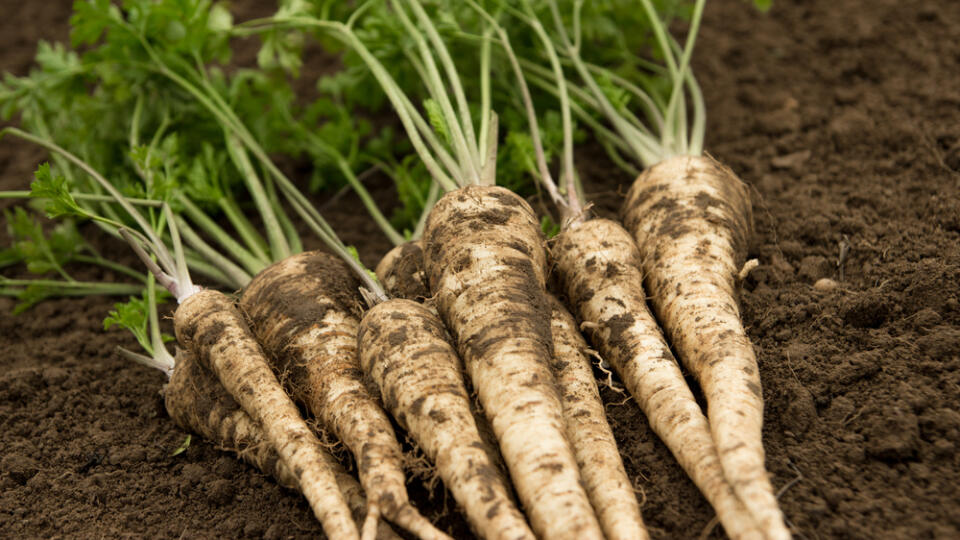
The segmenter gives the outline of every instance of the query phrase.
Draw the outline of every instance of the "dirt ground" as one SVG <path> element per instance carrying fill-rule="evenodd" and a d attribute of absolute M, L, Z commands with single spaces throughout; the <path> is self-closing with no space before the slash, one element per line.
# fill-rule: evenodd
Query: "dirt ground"
<path fill-rule="evenodd" d="M 695 64 L 709 107 L 707 151 L 733 167 L 755 190 L 756 230 L 750 253 L 761 263 L 746 281 L 742 297 L 744 318 L 759 354 L 766 407 L 764 432 L 768 465 L 784 511 L 799 538 L 960 538 L 960 219 L 960 2 L 877 0 L 777 0 L 768 15 L 757 14 L 742 0 L 710 1 Z M 186 436 L 167 418 L 158 395 L 163 375 L 122 361 L 114 352 L 116 345 L 135 346 L 122 331 L 102 331 L 102 320 L 115 299 L 89 298 L 48 301 L 17 317 L 10 314 L 14 301 L 0 298 L 0 530 L 8 537 L 315 538 L 321 531 L 302 498 L 206 443 L 195 440 L 183 454 L 171 456 Z M 635 404 L 607 391 L 609 416 L 642 499 L 645 518 L 656 538 L 698 538 L 714 513 L 650 429 Z M 26 73 L 38 38 L 63 40 L 71 3 L 1 1 L 0 70 Z M 326 210 L 347 242 L 358 245 L 365 260 L 373 264 L 389 247 L 370 222 L 356 220 L 360 204 L 349 196 Z M 43 152 L 6 138 L 0 144 L 0 189 L 25 189 Z M 469 534 L 446 492 L 412 479 L 410 489 L 424 513 L 461 538 Z M 628 181 L 605 164 L 585 171 L 594 200 L 607 212 L 615 209 Z M 109 255 L 131 261 L 124 247 L 101 239 L 95 244 Z M 811 285 L 824 276 L 840 281 L 839 289 L 821 293 Z M 105 277 L 77 268 L 80 278 Z M 837 261 L 843 245 L 849 248 L 841 266 Z"/>

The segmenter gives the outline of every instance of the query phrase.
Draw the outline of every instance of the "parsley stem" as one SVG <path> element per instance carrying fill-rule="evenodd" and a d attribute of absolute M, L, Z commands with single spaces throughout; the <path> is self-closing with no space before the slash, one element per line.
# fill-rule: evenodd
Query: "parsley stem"
<path fill-rule="evenodd" d="M 264 189 L 263 184 L 259 178 L 247 154 L 246 149 L 241 146 L 237 137 L 228 131 L 225 144 L 231 159 L 243 178 L 256 206 L 264 221 L 272 255 L 275 261 L 284 259 L 291 254 L 290 248 L 276 215 Z"/>
<path fill-rule="evenodd" d="M 70 195 L 76 200 L 80 201 L 103 202 L 114 202 L 113 197 L 107 195 L 78 192 L 70 192 Z M 29 190 L 19 190 L 15 191 L 0 191 L 0 199 L 19 199 L 34 198 Z M 134 198 L 130 198 L 126 200 L 134 205 L 154 207 L 158 208 L 162 206 L 162 201 L 148 199 Z"/>
<path fill-rule="evenodd" d="M 145 280 L 145 275 L 130 268 L 125 265 L 111 261 L 99 256 L 78 255 L 72 258 L 74 261 L 88 264 L 95 264 L 135 279 L 141 282 Z"/>
<path fill-rule="evenodd" d="M 189 245 L 207 260 L 209 261 L 227 276 L 229 285 L 238 289 L 243 287 L 253 278 L 250 274 L 246 272 L 232 261 L 220 253 L 201 238 L 181 216 L 174 216 L 176 225 L 188 245 Z"/>
<path fill-rule="evenodd" d="M 43 293 L 53 296 L 120 295 L 139 295 L 143 289 L 143 285 L 139 284 L 93 282 L 79 281 L 66 281 L 43 279 L 11 279 L 0 276 L 0 295 L 7 296 L 16 296 L 22 294 L 25 288 L 30 287 L 40 288 Z"/>
<path fill-rule="evenodd" d="M 252 275 L 258 273 L 270 263 L 268 261 L 259 259 L 231 236 L 192 201 L 181 192 L 175 194 L 177 200 L 182 206 L 186 215 L 201 229 L 209 235 Z"/>
<path fill-rule="evenodd" d="M 238 206 L 231 192 L 225 194 L 217 200 L 217 205 L 256 258 L 265 261 L 271 260 L 267 252 L 268 247 L 262 237 Z"/>

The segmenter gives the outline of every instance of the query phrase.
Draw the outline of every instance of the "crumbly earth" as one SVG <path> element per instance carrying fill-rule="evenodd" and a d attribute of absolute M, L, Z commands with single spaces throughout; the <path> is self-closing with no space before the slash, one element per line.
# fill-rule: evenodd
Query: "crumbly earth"
<path fill-rule="evenodd" d="M 776 1 L 768 15 L 756 14 L 743 0 L 713 0 L 708 6 L 695 63 L 709 111 L 707 149 L 753 187 L 756 231 L 749 253 L 761 262 L 745 282 L 742 299 L 745 322 L 758 351 L 766 408 L 764 434 L 769 468 L 787 518 L 805 538 L 954 538 L 960 536 L 960 189 L 960 3 L 931 0 L 844 0 Z M 14 302 L 0 298 L 0 529 L 13 537 L 314 538 L 321 531 L 304 500 L 240 461 L 195 438 L 185 452 L 172 456 L 186 437 L 165 414 L 158 394 L 164 375 L 123 361 L 112 351 L 116 345 L 135 346 L 121 330 L 102 331 L 101 322 L 113 298 L 48 301 L 19 316 L 9 315 Z M 630 476 L 641 490 L 644 518 L 655 538 L 697 538 L 713 512 L 649 428 L 635 404 L 606 389 L 603 395 Z M 26 73 L 38 38 L 65 39 L 70 3 L 31 2 L 6 10 L 0 22 L 0 70 Z M 347 242 L 358 246 L 366 264 L 373 266 L 389 248 L 354 198 L 347 196 L 323 209 Z M 600 159 L 602 150 L 585 147 L 578 158 L 591 195 L 603 215 L 615 215 L 630 180 Z M 6 138 L 0 144 L 0 189 L 24 189 L 43 152 Z M 459 538 L 470 534 L 447 494 L 416 479 L 409 486 L 418 508 Z M 106 254 L 136 264 L 123 245 L 99 239 L 95 245 Z M 836 280 L 840 286 L 827 292 L 812 287 L 821 277 Z M 850 246 L 840 271 L 837 261 L 841 243 Z M 78 269 L 75 275 L 87 279 L 111 277 Z M 380 186 L 374 194 L 388 201 L 391 192 Z M 10 241 L 0 227 L 0 244 Z"/>

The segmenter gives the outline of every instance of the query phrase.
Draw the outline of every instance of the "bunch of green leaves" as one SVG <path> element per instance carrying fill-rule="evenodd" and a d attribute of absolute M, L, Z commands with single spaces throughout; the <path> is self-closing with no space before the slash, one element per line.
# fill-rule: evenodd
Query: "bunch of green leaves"
<path fill-rule="evenodd" d="M 106 0 L 83 0 L 76 2 L 71 22 L 72 46 L 82 48 L 82 53 L 58 45 L 39 44 L 35 68 L 26 78 L 7 75 L 0 89 L 0 110 L 6 119 L 17 113 L 25 130 L 53 140 L 94 167 L 128 196 L 171 200 L 170 191 L 181 186 L 193 196 L 202 196 L 205 208 L 225 191 L 236 191 L 242 182 L 223 149 L 224 121 L 213 110 L 212 101 L 221 101 L 233 111 L 268 152 L 290 153 L 303 147 L 303 141 L 288 144 L 294 131 L 287 122 L 294 99 L 290 83 L 280 68 L 293 69 L 300 51 L 288 43 L 288 32 L 276 32 L 263 37 L 272 54 L 261 54 L 261 62 L 274 68 L 234 70 L 228 63 L 231 56 L 230 42 L 233 19 L 225 4 L 201 0 L 127 0 L 118 5 Z M 86 182 L 70 167 L 59 161 L 61 172 L 71 181 Z M 218 149 L 212 161 L 209 150 L 211 143 Z M 142 140 L 141 133 L 153 134 L 153 139 Z"/>
<path fill-rule="evenodd" d="M 20 313 L 44 299 L 57 296 L 72 296 L 92 294 L 115 294 L 124 295 L 134 293 L 140 289 L 144 276 L 121 264 L 105 259 L 81 236 L 73 220 L 62 220 L 46 230 L 38 215 L 21 207 L 16 207 L 11 211 L 5 211 L 4 215 L 11 242 L 10 246 L 0 250 L 0 269 L 21 265 L 37 278 L 13 279 L 0 275 L 0 295 L 16 297 L 20 302 L 14 307 L 14 313 Z M 71 264 L 99 265 L 118 275 L 132 278 L 135 282 L 89 282 L 76 280 L 66 267 Z"/>
<path fill-rule="evenodd" d="M 0 268 L 22 263 L 30 273 L 42 275 L 55 272 L 65 279 L 72 279 L 63 267 L 87 251 L 93 250 L 79 233 L 73 221 L 67 220 L 60 222 L 47 234 L 36 215 L 29 212 L 22 207 L 16 207 L 11 211 L 4 211 L 8 232 L 13 244 L 0 251 Z"/>
<path fill-rule="evenodd" d="M 277 29 L 264 35 L 264 51 L 259 55 L 260 69 L 238 69 L 224 64 L 230 59 L 233 18 L 223 5 L 206 0 L 125 0 L 118 5 L 108 0 L 77 1 L 71 23 L 74 52 L 60 46 L 41 46 L 38 68 L 25 78 L 7 76 L 0 90 L 0 107 L 6 115 L 19 114 L 23 130 L 10 128 L 6 132 L 52 149 L 54 180 L 33 195 L 51 198 L 51 215 L 93 219 L 114 235 L 121 228 L 139 228 L 143 233 L 166 235 L 158 205 L 169 205 L 175 212 L 169 216 L 183 233 L 190 266 L 231 287 L 241 286 L 269 262 L 301 249 L 296 230 L 279 200 L 284 195 L 313 230 L 337 249 L 337 236 L 268 155 L 272 152 L 296 154 L 324 137 L 302 127 L 286 71 L 296 71 L 299 52 L 295 33 Z M 349 177 L 355 151 L 343 147 L 350 138 L 331 130 L 339 138 L 324 147 Z M 265 239 L 244 213 L 255 207 L 264 225 Z M 143 206 L 118 208 L 112 201 L 118 198 L 146 201 Z M 221 211 L 235 231 L 229 231 L 212 216 Z M 295 0 L 282 3 L 283 9 L 299 9 Z M 354 132 L 362 131 L 352 125 L 340 124 Z M 208 244 L 212 239 L 222 250 Z"/>
<path fill-rule="evenodd" d="M 143 285 L 113 284 L 106 288 L 76 281 L 64 268 L 69 263 L 87 263 L 103 265 L 142 281 L 143 275 L 101 257 L 79 236 L 74 221 L 92 219 L 114 235 L 119 227 L 133 225 L 129 215 L 120 210 L 88 171 L 96 171 L 125 197 L 177 204 L 175 194 L 188 191 L 209 201 L 222 198 L 224 185 L 201 184 L 223 168 L 223 160 L 211 160 L 208 141 L 223 137 L 222 129 L 187 92 L 172 82 L 153 61 L 145 43 L 162 58 L 207 62 L 229 57 L 224 27 L 230 20 L 225 9 L 206 2 L 125 2 L 121 8 L 107 1 L 77 2 L 71 22 L 74 46 L 82 46 L 82 52 L 59 44 L 39 43 L 34 68 L 24 78 L 6 74 L 0 86 L 0 112 L 6 120 L 18 115 L 22 130 L 8 129 L 3 131 L 57 150 L 36 172 L 29 196 L 39 199 L 48 217 L 62 219 L 50 230 L 36 216 L 19 207 L 5 217 L 14 243 L 0 253 L 4 266 L 19 263 L 44 278 L 31 280 L 2 278 L 4 293 L 21 295 L 20 310 L 47 296 L 69 294 L 132 294 Z M 156 224 L 155 205 L 144 207 L 144 212 Z"/>
<path fill-rule="evenodd" d="M 33 195 L 48 197 L 52 216 L 69 215 L 85 218 L 100 214 L 122 225 L 132 225 L 129 217 L 109 203 L 77 204 L 64 195 L 72 191 L 104 195 L 103 189 L 77 161 L 98 172 L 124 196 L 170 203 L 179 212 L 184 198 L 215 215 L 226 199 L 246 201 L 241 173 L 227 156 L 223 122 L 210 110 L 209 99 L 220 99 L 237 105 L 262 123 L 256 125 L 258 136 L 268 140 L 280 122 L 257 107 L 267 97 L 281 102 L 290 94 L 286 80 L 261 74 L 254 85 L 248 83 L 252 76 L 227 77 L 219 64 L 230 59 L 229 32 L 233 18 L 223 5 L 203 0 L 129 0 L 118 6 L 106 0 L 77 1 L 71 22 L 73 46 L 83 48 L 81 53 L 59 45 L 39 44 L 36 67 L 25 77 L 6 76 L 0 88 L 0 107 L 6 118 L 19 113 L 21 128 L 44 142 L 54 144 L 78 158 L 68 161 L 62 153 L 53 153 L 54 181 L 38 176 Z M 154 210 L 145 210 L 155 219 Z"/>
<path fill-rule="evenodd" d="M 28 76 L 19 78 L 7 75 L 0 89 L 0 105 L 6 118 L 19 112 L 21 126 L 27 131 L 59 145 L 99 171 L 128 197 L 169 200 L 171 191 L 183 180 L 182 169 L 194 159 L 187 154 L 208 140 L 221 134 L 215 123 L 184 93 L 155 72 L 137 39 L 119 26 L 122 15 L 110 2 L 77 2 L 72 20 L 72 36 L 76 45 L 91 45 L 91 41 L 106 35 L 104 42 L 79 54 L 60 45 L 39 44 L 37 66 Z M 156 10 L 145 10 L 140 6 L 130 6 L 130 24 L 136 24 L 170 36 L 171 48 L 224 55 L 222 46 L 200 45 L 196 33 L 196 20 L 185 27 L 178 17 L 197 13 L 172 9 L 175 1 L 156 5 Z M 55 155 L 55 169 L 64 182 L 58 187 L 95 193 L 101 191 L 87 174 Z M 141 141 L 140 133 L 153 133 L 152 139 Z"/>

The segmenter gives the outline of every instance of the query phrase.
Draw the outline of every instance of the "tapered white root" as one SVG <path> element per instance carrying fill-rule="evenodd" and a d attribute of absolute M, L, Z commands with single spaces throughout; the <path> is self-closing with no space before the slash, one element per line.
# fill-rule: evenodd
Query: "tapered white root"
<path fill-rule="evenodd" d="M 622 210 L 625 227 L 633 234 L 639 248 L 651 304 L 684 365 L 696 376 L 707 399 L 710 426 L 726 476 L 767 537 L 778 540 L 790 538 L 765 468 L 762 435 L 763 400 L 756 357 L 740 319 L 735 284 L 746 255 L 746 244 L 752 228 L 752 210 L 748 192 L 742 182 L 727 168 L 707 157 L 680 156 L 669 159 L 646 170 L 632 185 Z"/>

